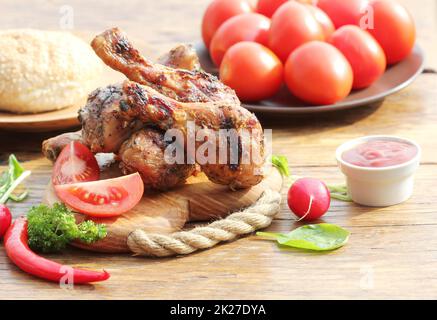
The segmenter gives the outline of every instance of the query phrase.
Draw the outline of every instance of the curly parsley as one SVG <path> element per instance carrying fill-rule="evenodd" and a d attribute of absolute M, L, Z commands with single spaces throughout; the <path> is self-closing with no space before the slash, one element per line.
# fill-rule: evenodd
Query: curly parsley
<path fill-rule="evenodd" d="M 52 208 L 45 205 L 39 205 L 30 209 L 27 216 L 28 222 L 28 243 L 31 249 L 42 252 L 53 252 L 60 251 L 65 248 L 67 244 L 74 240 L 78 240 L 85 243 L 92 243 L 107 236 L 106 226 L 102 224 L 97 224 L 92 221 L 87 220 L 77 225 L 73 212 L 68 209 L 65 205 L 57 203 Z"/>

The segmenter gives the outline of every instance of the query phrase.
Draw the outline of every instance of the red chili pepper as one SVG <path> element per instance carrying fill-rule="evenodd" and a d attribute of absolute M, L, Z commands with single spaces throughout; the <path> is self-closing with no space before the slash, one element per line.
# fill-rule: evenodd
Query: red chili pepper
<path fill-rule="evenodd" d="M 29 248 L 28 243 L 27 220 L 25 217 L 19 217 L 13 224 L 6 233 L 4 240 L 5 249 L 8 256 L 19 268 L 26 272 L 35 276 L 55 282 L 59 282 L 66 277 L 66 273 L 70 270 L 72 271 L 70 283 L 79 284 L 95 282 L 107 280 L 110 276 L 110 275 L 107 271 L 99 272 L 68 267 L 42 257 L 37 255 Z"/>
<path fill-rule="evenodd" d="M 11 214 L 9 210 L 4 204 L 0 204 L 0 239 L 2 238 L 10 226 L 12 218 L 11 219 Z"/>

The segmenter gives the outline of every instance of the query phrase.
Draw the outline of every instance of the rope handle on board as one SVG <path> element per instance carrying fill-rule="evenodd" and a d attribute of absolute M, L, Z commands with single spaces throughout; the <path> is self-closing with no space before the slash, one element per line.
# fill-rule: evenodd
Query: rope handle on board
<path fill-rule="evenodd" d="M 281 197 L 281 193 L 271 190 L 266 190 L 258 200 L 251 206 L 241 211 L 233 213 L 224 219 L 215 221 L 205 226 L 200 226 L 188 231 L 182 231 L 173 233 L 169 235 L 145 233 L 145 231 L 138 229 L 132 232 L 128 237 L 127 243 L 129 248 L 136 255 L 155 257 L 167 257 L 177 255 L 186 255 L 199 250 L 211 248 L 221 242 L 234 240 L 239 236 L 245 235 L 264 228 L 268 227 L 271 223 L 275 215 L 280 211 Z"/>

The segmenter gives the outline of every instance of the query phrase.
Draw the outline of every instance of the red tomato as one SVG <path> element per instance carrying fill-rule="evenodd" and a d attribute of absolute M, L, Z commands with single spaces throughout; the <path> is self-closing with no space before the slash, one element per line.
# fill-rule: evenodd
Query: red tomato
<path fill-rule="evenodd" d="M 414 21 L 406 9 L 400 4 L 394 1 L 388 0 L 375 0 L 370 3 L 371 8 L 373 8 L 373 18 L 374 26 L 369 26 L 368 31 L 379 42 L 385 53 L 388 64 L 394 64 L 406 58 L 411 52 L 415 43 L 416 33 Z"/>
<path fill-rule="evenodd" d="M 212 39 L 214 35 L 217 30 L 225 21 L 234 16 L 244 13 L 252 12 L 253 10 L 252 6 L 248 0 L 215 0 L 210 3 L 204 14 L 202 22 L 202 34 L 203 40 L 207 48 L 209 48 Z"/>
<path fill-rule="evenodd" d="M 273 15 L 281 5 L 291 0 L 259 0 L 257 4 L 257 12 L 271 18 Z M 311 4 L 315 0 L 294 0 L 302 3 Z"/>
<path fill-rule="evenodd" d="M 83 182 L 71 184 L 57 185 L 54 186 L 57 195 L 66 205 L 83 214 L 95 217 L 108 217 L 121 215 L 136 206 L 141 199 L 144 191 L 144 184 L 138 172 L 133 174 L 111 179 L 87 182 Z"/>
<path fill-rule="evenodd" d="M 327 186 L 320 180 L 308 178 L 302 178 L 293 183 L 288 192 L 288 205 L 291 211 L 302 220 L 309 221 L 317 220 L 327 212 L 330 206 L 331 197 Z"/>
<path fill-rule="evenodd" d="M 332 104 L 346 97 L 351 91 L 353 80 L 352 68 L 342 53 L 337 49 L 328 43 L 317 41 L 304 44 L 293 52 L 288 59 L 285 68 L 285 78 L 287 86 L 294 95 L 302 100 L 312 104 L 325 105 Z"/>
<path fill-rule="evenodd" d="M 283 4 L 289 1 L 290 0 L 259 0 L 257 4 L 257 12 L 271 18 L 278 8 Z"/>
<path fill-rule="evenodd" d="M 307 7 L 312 13 L 317 21 L 320 25 L 322 27 L 325 39 L 329 39 L 329 38 L 333 33 L 335 30 L 334 24 L 326 13 L 317 7 L 312 5 L 307 5 Z"/>
<path fill-rule="evenodd" d="M 86 146 L 77 141 L 72 141 L 62 150 L 55 163 L 52 176 L 52 182 L 54 185 L 97 180 L 99 179 L 100 171 L 98 164 L 94 155 Z"/>
<path fill-rule="evenodd" d="M 244 101 L 256 101 L 268 98 L 277 93 L 281 86 L 283 81 L 283 66 L 281 62 L 271 50 L 257 43 L 251 42 L 240 42 L 231 47 L 225 55 L 220 68 L 220 80 L 235 90 L 239 98 Z"/>
<path fill-rule="evenodd" d="M 317 6 L 321 9 L 330 17 L 336 28 L 346 25 L 351 24 L 359 26 L 361 18 L 365 13 L 368 5 L 368 0 L 318 0 Z"/>
<path fill-rule="evenodd" d="M 10 211 L 5 205 L 1 204 L 0 205 L 0 239 L 4 236 L 6 232 L 9 228 L 11 224 L 12 218 Z"/>
<path fill-rule="evenodd" d="M 232 17 L 220 26 L 213 38 L 210 45 L 210 53 L 215 65 L 220 66 L 223 57 L 227 50 L 233 45 L 239 42 L 246 41 L 251 41 L 266 45 L 267 45 L 270 26 L 270 20 L 266 17 L 260 14 L 254 13 L 248 13 Z"/>
<path fill-rule="evenodd" d="M 332 44 L 341 51 L 349 62 L 352 68 L 354 77 L 353 88 L 358 89 L 364 88 L 369 86 L 379 78 L 384 72 L 386 68 L 386 60 L 384 52 L 377 42 L 368 32 L 364 31 L 357 26 L 348 25 L 340 28 L 334 33 L 330 40 L 331 45 Z"/>
<path fill-rule="evenodd" d="M 323 30 L 310 11 L 305 5 L 292 1 L 290 1 L 279 8 L 273 16 L 269 37 L 269 46 L 284 63 L 292 51 L 304 43 L 314 40 L 324 40 Z"/>

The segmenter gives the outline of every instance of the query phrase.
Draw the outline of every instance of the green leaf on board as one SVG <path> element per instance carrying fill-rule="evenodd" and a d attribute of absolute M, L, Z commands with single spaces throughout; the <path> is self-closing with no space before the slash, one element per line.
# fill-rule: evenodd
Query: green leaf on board
<path fill-rule="evenodd" d="M 278 233 L 258 232 L 257 235 L 277 241 L 280 245 L 303 249 L 318 251 L 327 251 L 334 250 L 343 246 L 347 243 L 350 233 L 346 230 L 336 225 L 325 223 L 317 224 L 306 225 L 293 230 L 289 234 Z"/>
<path fill-rule="evenodd" d="M 349 196 L 347 186 L 343 184 L 344 185 L 327 185 L 331 195 L 331 198 L 336 199 L 341 201 L 350 202 L 352 201 L 351 197 Z"/>
<path fill-rule="evenodd" d="M 18 161 L 14 154 L 10 154 L 8 162 L 8 169 L 0 175 L 0 203 L 5 203 L 10 199 L 14 201 L 22 201 L 26 198 L 28 193 L 26 189 L 22 190 L 20 194 L 13 194 L 14 190 L 30 175 L 30 171 L 25 171 L 24 169 Z"/>
<path fill-rule="evenodd" d="M 290 175 L 289 170 L 288 161 L 286 157 L 281 155 L 272 155 L 271 160 L 272 164 L 277 168 L 282 175 L 287 177 Z"/>

